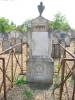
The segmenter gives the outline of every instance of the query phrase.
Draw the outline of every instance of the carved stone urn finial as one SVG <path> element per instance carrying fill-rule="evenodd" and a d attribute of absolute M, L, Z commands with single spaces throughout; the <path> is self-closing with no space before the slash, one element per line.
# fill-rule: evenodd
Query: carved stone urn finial
<path fill-rule="evenodd" d="M 45 6 L 43 6 L 43 2 L 41 1 L 39 6 L 38 4 L 38 10 L 40 14 L 39 17 L 41 17 L 44 10 Z"/>

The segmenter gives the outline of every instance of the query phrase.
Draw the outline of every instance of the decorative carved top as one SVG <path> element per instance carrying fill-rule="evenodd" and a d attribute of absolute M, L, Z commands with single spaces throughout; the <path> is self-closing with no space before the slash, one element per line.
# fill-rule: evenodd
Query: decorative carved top
<path fill-rule="evenodd" d="M 31 22 L 32 26 L 48 26 L 48 20 L 43 17 L 37 17 L 37 18 L 32 20 Z"/>

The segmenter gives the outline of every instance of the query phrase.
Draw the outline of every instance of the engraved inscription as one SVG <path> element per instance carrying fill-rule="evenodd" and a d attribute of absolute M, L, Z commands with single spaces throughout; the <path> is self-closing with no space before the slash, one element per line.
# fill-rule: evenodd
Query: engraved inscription
<path fill-rule="evenodd" d="M 36 65 L 35 70 L 35 71 L 34 75 L 37 76 L 43 76 L 44 74 L 44 66 L 40 65 Z"/>

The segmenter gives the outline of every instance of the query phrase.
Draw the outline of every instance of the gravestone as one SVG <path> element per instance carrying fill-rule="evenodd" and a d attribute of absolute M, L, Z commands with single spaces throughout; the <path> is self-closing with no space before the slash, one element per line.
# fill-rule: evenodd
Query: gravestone
<path fill-rule="evenodd" d="M 66 47 L 70 47 L 70 36 L 68 35 L 66 35 L 64 39 L 66 44 Z"/>
<path fill-rule="evenodd" d="M 27 42 L 28 32 L 24 32 L 22 33 L 23 39 L 22 37 L 23 43 L 26 43 Z"/>
<path fill-rule="evenodd" d="M 22 53 L 21 46 L 22 45 L 19 45 L 15 47 L 15 52 L 18 53 Z M 16 44 L 17 44 L 21 43 L 21 39 L 17 38 L 16 39 Z"/>
<path fill-rule="evenodd" d="M 4 33 L 3 35 L 3 39 L 8 39 L 8 33 Z"/>
<path fill-rule="evenodd" d="M 0 33 L 0 45 L 2 45 L 3 37 L 2 33 Z"/>
<path fill-rule="evenodd" d="M 15 36 L 17 38 L 21 35 L 21 31 L 17 30 L 16 29 Z"/>
<path fill-rule="evenodd" d="M 54 62 L 52 58 L 51 59 L 52 45 L 52 29 L 48 27 L 48 20 L 41 16 L 41 13 L 40 16 L 35 19 L 34 18 L 31 22 L 31 28 L 28 33 L 28 37 L 27 41 L 28 39 L 29 51 L 29 58 L 26 63 L 26 81 L 28 82 L 43 83 L 47 83 L 52 84 L 53 80 L 53 70 Z"/>
<path fill-rule="evenodd" d="M 53 38 L 53 43 L 51 44 L 58 44 L 59 41 L 57 36 L 56 36 L 54 37 Z"/>
<path fill-rule="evenodd" d="M 61 45 L 65 48 L 66 48 L 66 44 L 63 38 L 61 41 Z M 64 54 L 64 50 L 65 49 L 61 48 L 61 54 Z"/>
<path fill-rule="evenodd" d="M 11 46 L 14 46 L 16 43 L 16 38 L 14 36 L 11 40 Z"/>
<path fill-rule="evenodd" d="M 3 40 L 2 43 L 2 51 L 4 51 L 10 47 L 10 41 L 8 40 Z M 8 53 L 9 53 L 9 51 L 5 52 Z"/>
<path fill-rule="evenodd" d="M 10 40 L 14 37 L 16 36 L 16 31 L 15 30 L 11 30 L 9 34 L 9 40 Z"/>
<path fill-rule="evenodd" d="M 60 33 L 60 38 L 63 39 L 65 38 L 65 33 L 63 32 Z"/>
<path fill-rule="evenodd" d="M 18 38 L 21 39 L 23 39 L 23 35 L 21 34 L 19 34 Z"/>
<path fill-rule="evenodd" d="M 55 45 L 55 44 L 59 44 L 59 40 L 57 36 L 55 36 L 54 38 L 53 36 L 53 40 L 52 45 L 53 43 L 52 48 L 52 57 L 55 58 L 59 58 L 59 45 Z"/>

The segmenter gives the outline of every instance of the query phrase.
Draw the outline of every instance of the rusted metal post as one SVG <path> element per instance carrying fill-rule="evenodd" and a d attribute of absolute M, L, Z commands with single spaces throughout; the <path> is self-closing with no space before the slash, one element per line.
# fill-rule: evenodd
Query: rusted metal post
<path fill-rule="evenodd" d="M 62 95 L 64 83 L 63 84 L 64 77 L 65 65 L 65 60 L 63 58 L 63 62 L 61 63 L 63 63 L 61 71 L 61 80 L 60 91 L 60 95 L 59 100 L 62 100 Z"/>
<path fill-rule="evenodd" d="M 72 100 L 74 100 L 75 90 L 75 81 L 74 79 L 74 84 L 73 93 Z"/>
<path fill-rule="evenodd" d="M 13 78 L 14 80 L 13 75 L 13 49 L 11 49 L 11 69 L 12 81 L 11 87 L 13 88 L 13 80 L 14 82 Z"/>
<path fill-rule="evenodd" d="M 3 77 L 4 89 L 4 100 L 7 100 L 6 89 L 6 75 L 5 64 L 5 60 L 6 59 L 2 58 L 3 62 Z"/>
<path fill-rule="evenodd" d="M 75 67 L 73 70 L 72 80 L 73 78 L 74 82 L 73 93 L 72 100 L 74 100 L 75 92 Z M 75 62 L 74 60 L 74 64 L 75 66 Z"/>

